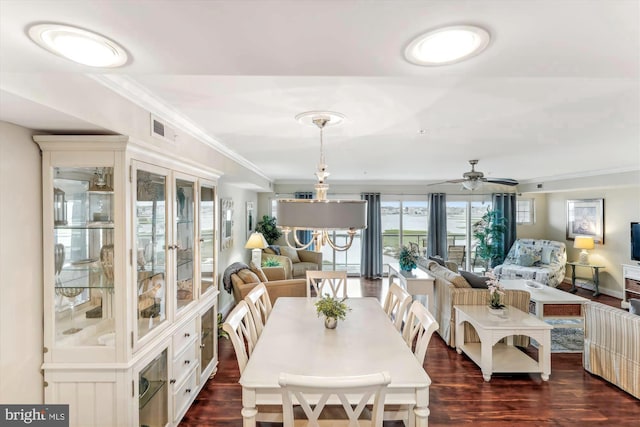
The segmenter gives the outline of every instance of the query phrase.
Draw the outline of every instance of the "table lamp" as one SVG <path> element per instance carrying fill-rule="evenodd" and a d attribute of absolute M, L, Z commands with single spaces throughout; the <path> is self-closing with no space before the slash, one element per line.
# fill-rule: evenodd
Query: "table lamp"
<path fill-rule="evenodd" d="M 582 250 L 579 256 L 579 264 L 589 264 L 588 255 L 587 249 L 593 249 L 595 245 L 593 237 L 587 236 L 576 236 L 574 242 L 574 248 Z"/>
<path fill-rule="evenodd" d="M 268 244 L 262 233 L 257 232 L 253 232 L 250 236 L 245 246 L 248 249 L 252 249 L 252 255 L 251 262 L 258 267 L 261 266 L 261 249 L 266 248 Z"/>

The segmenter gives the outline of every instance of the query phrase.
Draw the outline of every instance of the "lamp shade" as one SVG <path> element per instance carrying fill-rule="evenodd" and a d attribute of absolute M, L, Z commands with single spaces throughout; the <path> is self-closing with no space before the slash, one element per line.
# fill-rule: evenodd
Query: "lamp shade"
<path fill-rule="evenodd" d="M 574 242 L 574 248 L 579 249 L 593 249 L 595 245 L 593 237 L 589 236 L 576 236 Z"/>
<path fill-rule="evenodd" d="M 322 229 L 328 230 L 347 229 L 362 229 L 367 227 L 367 220 L 366 216 L 367 208 L 367 202 L 363 200 L 328 200 L 306 199 L 284 199 L 277 202 L 277 211 L 278 225 L 284 227 L 315 230 Z"/>
<path fill-rule="evenodd" d="M 245 248 L 250 249 L 261 249 L 265 248 L 269 245 L 268 244 L 262 233 L 257 232 L 253 232 L 250 236 L 245 246 Z"/>

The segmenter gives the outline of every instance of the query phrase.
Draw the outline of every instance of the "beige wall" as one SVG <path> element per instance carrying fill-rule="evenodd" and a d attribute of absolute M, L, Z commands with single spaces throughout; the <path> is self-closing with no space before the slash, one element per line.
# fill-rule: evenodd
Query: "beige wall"
<path fill-rule="evenodd" d="M 573 241 L 566 241 L 566 201 L 574 199 L 588 199 L 603 198 L 605 215 L 605 245 L 596 244 L 596 248 L 590 251 L 590 262 L 600 264 L 606 267 L 600 274 L 600 287 L 603 292 L 617 297 L 622 298 L 623 287 L 622 274 L 622 264 L 630 264 L 630 246 L 629 227 L 630 221 L 640 221 L 640 185 L 621 188 L 576 191 L 570 192 L 549 193 L 547 196 L 548 214 L 547 238 L 564 242 L 566 243 L 568 260 L 577 260 L 580 251 L 572 247 Z M 578 271 L 579 276 L 586 277 L 590 273 L 581 267 Z M 569 269 L 566 276 L 570 275 Z"/>
<path fill-rule="evenodd" d="M 4 122 L 0 122 L 0 402 L 7 404 L 43 403 L 43 377 L 40 371 L 43 361 L 42 232 L 41 158 L 38 146 L 32 141 L 32 131 Z"/>

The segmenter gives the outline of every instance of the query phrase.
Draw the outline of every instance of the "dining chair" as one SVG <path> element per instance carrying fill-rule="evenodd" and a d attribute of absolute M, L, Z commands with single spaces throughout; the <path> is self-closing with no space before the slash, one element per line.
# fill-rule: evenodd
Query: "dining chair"
<path fill-rule="evenodd" d="M 409 308 L 408 315 L 403 330 L 403 338 L 413 353 L 419 363 L 424 366 L 428 345 L 433 334 L 437 330 L 439 326 L 435 318 L 422 303 L 418 301 L 414 301 Z M 386 405 L 383 417 L 384 421 L 403 420 L 406 426 L 413 427 L 415 423 L 413 415 L 413 405 Z"/>
<path fill-rule="evenodd" d="M 306 271 L 307 285 L 307 297 L 311 297 L 311 289 L 315 289 L 316 296 L 321 297 L 326 293 L 335 298 L 339 297 L 343 298 L 347 297 L 347 271 Z"/>
<path fill-rule="evenodd" d="M 282 391 L 283 409 L 283 427 L 305 426 L 316 427 L 323 425 L 329 425 L 333 426 L 346 425 L 350 427 L 365 426 L 382 427 L 384 403 L 387 386 L 391 382 L 390 373 L 384 372 L 355 376 L 325 377 L 309 376 L 285 373 L 280 373 L 279 382 Z M 300 407 L 307 419 L 294 419 L 294 400 Z M 368 400 L 374 399 L 369 419 L 359 419 L 365 411 Z M 337 408 L 326 406 L 331 398 L 340 402 Z M 342 413 L 340 419 L 331 418 L 337 412 Z M 327 409 L 331 414 L 327 420 Z M 353 402 L 354 397 L 358 399 L 357 403 Z"/>
<path fill-rule="evenodd" d="M 394 281 L 389 287 L 387 295 L 384 302 L 383 308 L 385 312 L 390 318 L 398 331 L 401 331 L 406 311 L 412 299 L 411 295 L 406 290 L 396 283 Z"/>
<path fill-rule="evenodd" d="M 241 375 L 247 364 L 257 340 L 257 336 L 253 319 L 249 304 L 244 300 L 239 302 L 227 316 L 223 325 L 223 330 L 227 332 L 233 345 L 238 363 L 240 373 Z M 283 417 L 282 412 L 282 407 L 279 405 L 257 405 L 256 421 L 263 422 L 282 422 Z"/>
<path fill-rule="evenodd" d="M 259 338 L 263 330 L 272 308 L 272 306 L 267 289 L 264 283 L 261 283 L 256 286 L 245 296 L 244 300 L 249 307 L 253 320 L 256 332 L 256 337 Z"/>

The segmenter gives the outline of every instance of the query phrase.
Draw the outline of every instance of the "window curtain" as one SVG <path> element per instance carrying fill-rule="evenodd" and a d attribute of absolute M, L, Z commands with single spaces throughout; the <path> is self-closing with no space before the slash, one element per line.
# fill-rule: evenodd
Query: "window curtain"
<path fill-rule="evenodd" d="M 516 234 L 516 193 L 493 193 L 492 195 L 493 209 L 500 212 L 505 221 L 506 229 L 502 243 L 502 251 L 503 255 L 500 264 L 503 261 L 517 237 Z"/>
<path fill-rule="evenodd" d="M 429 193 L 429 218 L 428 239 L 427 256 L 439 255 L 446 259 L 447 255 L 447 224 L 446 201 L 446 193 Z"/>
<path fill-rule="evenodd" d="M 312 238 L 312 232 L 309 230 L 296 230 L 296 236 L 303 245 L 308 243 Z M 313 199 L 313 193 L 311 192 L 294 192 L 294 199 Z M 311 245 L 308 249 L 313 250 L 315 245 Z"/>
<path fill-rule="evenodd" d="M 367 228 L 361 231 L 361 276 L 368 278 L 381 278 L 383 274 L 382 239 L 381 224 L 381 208 L 380 193 L 361 193 L 361 199 L 368 201 L 367 216 Z"/>

